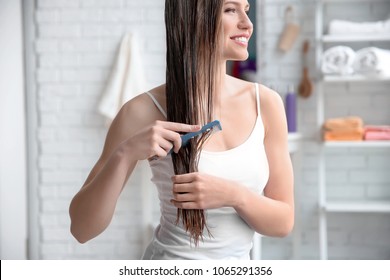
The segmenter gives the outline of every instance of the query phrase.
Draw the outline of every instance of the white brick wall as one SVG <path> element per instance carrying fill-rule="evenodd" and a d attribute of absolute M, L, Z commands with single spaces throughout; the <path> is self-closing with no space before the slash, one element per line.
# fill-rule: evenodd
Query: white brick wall
<path fill-rule="evenodd" d="M 112 223 L 104 233 L 87 244 L 79 245 L 69 234 L 68 206 L 71 198 L 81 186 L 101 151 L 106 132 L 105 121 L 95 110 L 121 38 L 125 32 L 134 31 L 140 34 L 148 82 L 153 86 L 163 83 L 165 74 L 165 49 L 163 17 L 164 0 L 118 0 L 114 1 L 92 0 L 37 0 L 34 12 L 34 22 L 36 29 L 34 52 L 37 63 L 35 74 L 38 124 L 35 135 L 38 143 L 37 174 L 39 180 L 36 195 L 39 207 L 34 247 L 40 259 L 138 259 L 142 253 L 143 231 L 141 202 L 140 175 L 135 173 L 121 197 Z M 262 65 L 262 82 L 275 87 L 283 97 L 288 84 L 297 85 L 300 78 L 302 41 L 306 38 L 314 42 L 314 0 L 263 0 L 266 5 L 265 18 Z M 329 195 L 333 197 L 374 198 L 385 197 L 390 198 L 390 178 L 386 168 L 390 163 L 390 152 L 381 150 L 343 150 L 329 154 L 331 165 L 326 169 L 330 182 Z M 390 232 L 389 215 L 334 215 L 329 218 L 330 258 L 390 258 Z M 355 113 L 372 123 L 390 123 L 388 85 L 369 84 L 349 85 L 349 88 L 334 84 L 333 93 L 326 98 L 328 116 L 334 116 Z M 301 257 L 305 259 L 318 259 L 317 196 L 317 179 L 316 174 L 318 145 L 309 138 L 304 145 L 304 154 L 302 166 L 301 204 L 303 225 Z M 283 27 L 284 8 L 291 3 L 297 11 L 302 31 L 293 49 L 286 56 L 275 51 L 279 35 Z M 308 138 L 316 136 L 316 94 L 306 100 L 299 99 L 299 130 Z M 269 259 L 292 258 L 292 236 L 285 239 L 264 238 L 263 257 Z M 346 9 L 340 14 L 338 9 L 327 9 L 329 15 L 358 16 L 377 19 L 383 15 L 385 9 L 390 12 L 388 5 L 380 9 L 375 5 L 368 10 L 354 5 L 353 9 Z M 311 69 L 314 74 L 314 53 L 313 48 L 310 52 Z"/>
<path fill-rule="evenodd" d="M 37 175 L 39 179 L 36 196 L 39 200 L 37 218 L 39 222 L 35 229 L 38 240 L 31 243 L 38 245 L 32 248 L 39 259 L 138 259 L 142 253 L 142 221 L 140 179 L 137 171 L 124 191 L 118 204 L 115 216 L 110 226 L 102 235 L 85 245 L 78 244 L 70 234 L 68 211 L 70 200 L 81 186 L 100 153 L 106 132 L 105 121 L 97 112 L 96 108 L 123 34 L 127 32 L 136 32 L 142 35 L 141 46 L 148 75 L 148 81 L 153 87 L 163 82 L 165 74 L 164 64 L 165 58 L 165 48 L 163 20 L 163 9 L 164 1 L 94 1 L 90 0 L 54 1 L 38 0 L 35 5 L 34 14 L 35 31 L 34 52 L 37 63 L 35 74 L 38 124 L 36 137 L 38 142 Z"/>

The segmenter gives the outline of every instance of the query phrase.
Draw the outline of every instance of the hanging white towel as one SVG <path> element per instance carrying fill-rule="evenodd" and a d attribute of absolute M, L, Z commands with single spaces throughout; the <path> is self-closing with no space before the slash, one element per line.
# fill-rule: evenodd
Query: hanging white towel
<path fill-rule="evenodd" d="M 356 57 L 353 66 L 356 73 L 367 75 L 377 75 L 390 76 L 390 50 L 373 47 L 367 47 L 362 49 L 361 49 L 356 52 Z"/>
<path fill-rule="evenodd" d="M 348 75 L 353 73 L 353 63 L 356 55 L 355 51 L 351 48 L 347 46 L 334 46 L 324 51 L 321 64 L 321 69 L 324 74 L 329 74 Z"/>
<path fill-rule="evenodd" d="M 147 90 L 147 83 L 144 75 L 143 62 L 138 44 L 140 39 L 134 34 L 130 33 L 124 35 L 119 48 L 114 65 L 113 66 L 110 75 L 103 92 L 98 108 L 99 113 L 100 113 L 107 118 L 109 122 L 115 117 L 124 103 Z"/>
<path fill-rule="evenodd" d="M 390 34 L 390 19 L 382 21 L 370 22 L 355 22 L 343 20 L 338 20 L 336 19 L 331 21 L 330 20 L 328 33 L 331 35 L 347 35 L 370 34 Z"/>

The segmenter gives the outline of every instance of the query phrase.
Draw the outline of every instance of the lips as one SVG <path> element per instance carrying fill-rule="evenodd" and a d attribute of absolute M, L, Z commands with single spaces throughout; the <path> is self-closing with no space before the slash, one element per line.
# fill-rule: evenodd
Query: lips
<path fill-rule="evenodd" d="M 242 45 L 247 45 L 249 40 L 249 36 L 247 35 L 239 35 L 235 36 L 229 37 L 233 40 L 238 43 Z"/>

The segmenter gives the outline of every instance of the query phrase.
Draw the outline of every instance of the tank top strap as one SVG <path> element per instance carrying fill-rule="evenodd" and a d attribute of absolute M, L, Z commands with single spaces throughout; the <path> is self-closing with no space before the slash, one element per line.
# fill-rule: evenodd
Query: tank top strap
<path fill-rule="evenodd" d="M 260 113 L 260 101 L 259 88 L 258 83 L 255 83 L 255 89 L 256 97 L 257 111 L 258 116 Z"/>
<path fill-rule="evenodd" d="M 160 104 L 156 99 L 150 92 L 146 91 L 145 93 L 150 97 L 155 105 L 163 115 L 166 119 L 167 118 L 167 114 Z"/>

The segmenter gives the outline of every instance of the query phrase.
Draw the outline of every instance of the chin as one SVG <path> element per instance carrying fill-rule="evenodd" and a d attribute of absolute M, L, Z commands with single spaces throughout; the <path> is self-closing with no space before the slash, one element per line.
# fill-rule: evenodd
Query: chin
<path fill-rule="evenodd" d="M 245 55 L 242 56 L 238 57 L 237 57 L 234 59 L 232 60 L 239 61 L 245 61 L 249 58 L 249 54 Z"/>
<path fill-rule="evenodd" d="M 233 54 L 227 56 L 227 60 L 234 61 L 244 61 L 248 59 L 249 57 L 249 53 L 247 52 L 245 53 L 240 53 L 242 54 L 237 53 Z"/>
<path fill-rule="evenodd" d="M 248 53 L 239 60 L 244 61 L 248 59 L 249 58 L 249 54 Z"/>

